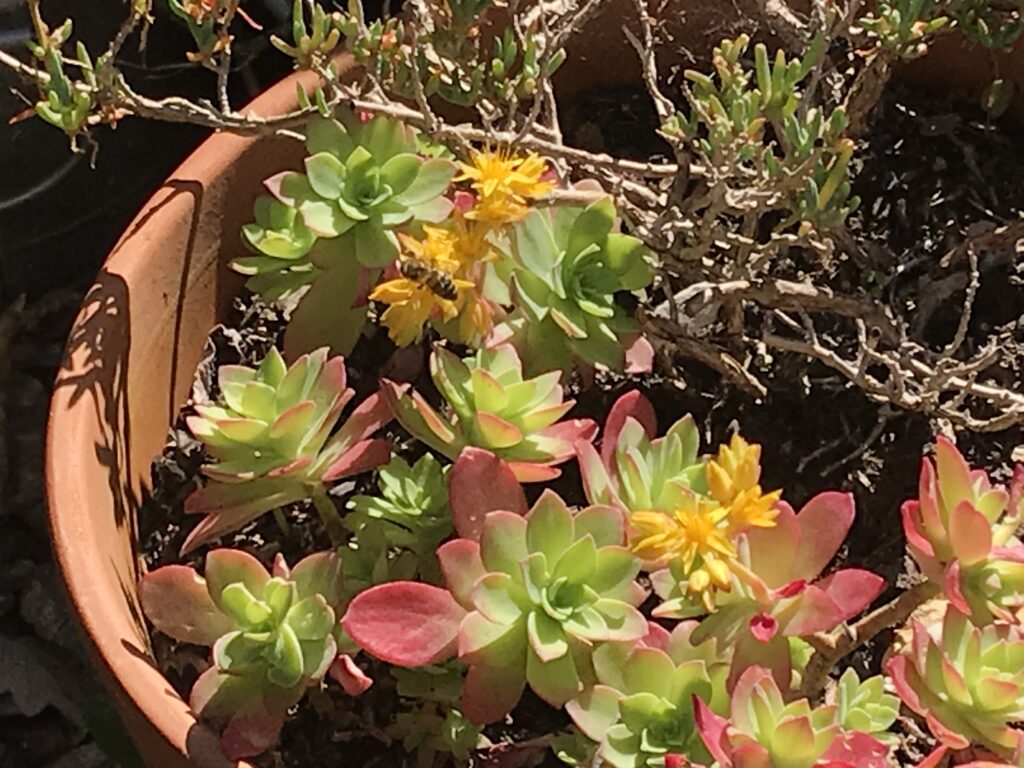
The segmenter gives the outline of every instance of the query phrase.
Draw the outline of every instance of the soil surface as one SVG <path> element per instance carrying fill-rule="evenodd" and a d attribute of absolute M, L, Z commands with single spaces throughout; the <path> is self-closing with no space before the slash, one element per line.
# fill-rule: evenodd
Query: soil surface
<path fill-rule="evenodd" d="M 571 416 L 602 419 L 616 396 L 637 386 L 656 404 L 661 430 L 687 412 L 697 419 L 705 448 L 727 440 L 734 429 L 763 446 L 763 486 L 784 489 L 784 498 L 797 509 L 820 490 L 845 490 L 854 494 L 859 516 L 834 566 L 858 566 L 884 576 L 889 587 L 879 601 L 889 600 L 908 579 L 899 512 L 901 502 L 915 495 L 920 456 L 930 448 L 937 426 L 924 417 L 875 403 L 828 368 L 783 357 L 759 371 L 771 394 L 761 403 L 696 363 L 682 368 L 682 378 L 602 376 L 585 388 L 573 382 L 578 403 Z M 1024 157 L 1015 141 L 1019 129 L 1010 124 L 987 122 L 983 114 L 893 86 L 879 107 L 858 166 L 855 191 L 865 200 L 849 226 L 863 248 L 885 255 L 876 290 L 896 302 L 911 302 L 925 280 L 941 283 L 941 258 L 982 223 L 1015 221 L 1024 197 Z M 388 727 L 408 703 L 398 700 L 389 672 L 371 665 L 376 684 L 362 698 L 350 699 L 333 684 L 307 698 L 285 725 L 280 746 L 257 761 L 260 766 L 294 768 L 331 764 L 343 754 L 349 764 L 366 766 L 415 764 L 388 734 Z M 179 422 L 164 453 L 153 465 L 154 494 L 142 512 L 143 544 L 150 566 L 175 561 L 177 549 L 192 523 L 182 515 L 181 501 L 197 484 L 202 451 Z M 1003 384 L 1021 390 L 1024 336 L 1024 281 L 1012 262 L 984 271 L 966 345 L 971 351 L 996 332 L 1004 346 Z M 585 96 L 566 115 L 565 134 L 585 147 L 650 158 L 664 150 L 657 142 L 637 145 L 638 126 L 654 125 L 645 94 L 625 91 L 612 100 L 630 109 L 608 109 L 609 94 Z M 249 297 L 240 299 L 232 325 L 213 331 L 209 356 L 196 375 L 199 396 L 214 396 L 216 365 L 239 362 L 256 363 L 283 329 L 282 313 Z M 565 727 L 566 717 L 528 696 L 505 724 L 487 730 L 493 741 L 514 743 L 474 758 L 476 765 L 561 765 L 544 743 L 544 737 Z M 280 550 L 291 560 L 328 544 L 315 515 L 302 504 L 287 511 L 290 533 L 284 537 L 269 514 L 221 543 L 251 550 L 267 563 Z M 364 340 L 350 359 L 350 376 L 361 391 L 370 391 L 382 366 L 404 371 L 422 392 L 432 390 L 420 352 L 394 357 L 380 332 L 373 340 Z M 987 434 L 958 433 L 958 443 L 972 464 L 988 469 L 997 481 L 1008 480 L 1014 451 L 1024 440 L 1017 429 Z M 158 658 L 183 696 L 206 663 L 206 652 L 157 638 Z M 953 336 L 962 303 L 962 289 L 937 302 L 919 329 L 918 340 L 939 350 Z M 845 661 L 863 675 L 878 673 L 891 631 Z M 916 762 L 930 748 L 928 740 L 909 719 L 902 723 L 901 765 Z M 571 503 L 583 503 L 576 466 L 570 463 L 555 488 Z M 370 478 L 339 488 L 339 507 L 345 495 L 368 488 Z M 399 427 L 391 428 L 392 439 L 405 440 Z"/>

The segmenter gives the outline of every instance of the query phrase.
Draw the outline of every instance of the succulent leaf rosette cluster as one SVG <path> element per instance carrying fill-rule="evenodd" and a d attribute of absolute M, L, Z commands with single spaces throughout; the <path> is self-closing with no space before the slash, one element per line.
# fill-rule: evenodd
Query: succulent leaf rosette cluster
<path fill-rule="evenodd" d="M 1010 489 L 994 486 L 985 472 L 971 469 L 953 443 L 941 436 L 937 438 L 935 462 L 927 458 L 922 459 L 918 499 L 905 502 L 902 508 L 903 524 L 908 548 L 927 578 L 944 589 L 945 597 L 959 610 L 981 625 L 997 620 L 1014 622 L 1024 603 L 1024 545 L 1016 534 L 1023 514 L 1024 471 L 1017 469 Z"/>
<path fill-rule="evenodd" d="M 1024 719 L 1024 633 L 1019 625 L 999 623 L 976 628 L 962 612 L 950 605 L 946 610 L 941 627 L 927 627 L 919 622 L 914 624 L 911 643 L 906 650 L 889 661 L 887 670 L 903 702 L 925 720 L 930 730 L 942 745 L 952 749 L 964 750 L 977 742 L 1006 759 L 1021 750 L 1024 733 L 1017 725 Z"/>
<path fill-rule="evenodd" d="M 190 706 L 198 715 L 224 726 L 222 742 L 226 754 L 234 760 L 259 754 L 274 743 L 288 711 L 312 685 L 317 685 L 329 673 L 354 695 L 363 692 L 372 683 L 340 649 L 346 645 L 338 623 L 342 586 L 342 563 L 335 553 L 316 553 L 305 558 L 291 569 L 279 554 L 270 573 L 252 556 L 239 550 L 221 549 L 207 555 L 203 578 L 187 565 L 168 565 L 148 573 L 139 584 L 140 600 L 148 618 L 159 631 L 181 641 L 210 647 L 212 663 L 191 688 Z"/>
<path fill-rule="evenodd" d="M 592 439 L 597 427 L 590 419 L 562 420 L 575 403 L 564 398 L 561 371 L 552 371 L 533 378 L 525 378 L 520 357 L 510 344 L 478 351 L 475 356 L 463 359 L 440 347 L 433 352 L 430 363 L 431 376 L 451 412 L 447 417 L 435 410 L 420 393 L 405 386 L 385 381 L 382 387 L 399 422 L 416 438 L 450 459 L 454 459 L 468 446 L 484 449 L 504 460 L 522 482 L 550 481 L 561 473 L 556 466 L 574 457 L 577 444 Z"/>
<path fill-rule="evenodd" d="M 496 334 L 513 342 L 530 362 L 544 358 L 543 367 L 570 369 L 575 361 L 616 370 L 649 370 L 650 345 L 639 335 L 639 325 L 618 304 L 619 295 L 643 290 L 653 281 L 652 256 L 639 239 L 617 231 L 615 210 L 610 198 L 601 198 L 583 209 L 566 207 L 533 210 L 514 230 L 509 239 L 513 262 L 511 300 L 519 309 Z"/>
<path fill-rule="evenodd" d="M 191 494 L 185 503 L 186 511 L 206 515 L 184 542 L 182 554 L 240 528 L 263 513 L 310 497 L 321 498 L 327 487 L 338 480 L 371 469 L 388 461 L 391 447 L 386 440 L 372 436 L 393 418 L 387 402 L 379 393 L 364 400 L 335 432 L 344 408 L 356 393 L 348 386 L 343 358 L 329 357 L 326 348 L 304 355 L 289 367 L 274 347 L 256 369 L 241 365 L 223 366 L 218 370 L 219 400 L 215 403 L 195 405 L 195 414 L 187 419 L 188 426 L 214 460 L 202 468 L 209 482 Z"/>
<path fill-rule="evenodd" d="M 404 666 L 417 666 L 454 655 L 469 668 L 462 692 L 461 709 L 473 722 L 494 722 L 514 708 L 527 684 L 544 700 L 559 708 L 579 693 L 588 674 L 594 643 L 637 640 L 648 632 L 647 621 L 637 609 L 645 594 L 634 580 L 640 565 L 625 547 L 625 520 L 618 510 L 594 506 L 573 514 L 558 496 L 547 490 L 526 516 L 500 510 L 487 515 L 479 540 L 459 538 L 445 544 L 437 552 L 449 591 L 414 583 L 389 583 L 364 592 L 352 602 L 343 622 L 346 630 L 358 644 L 376 656 Z M 430 624 L 434 635 L 429 642 L 394 630 L 412 626 L 420 607 L 403 606 L 397 597 L 420 594 L 420 603 L 439 602 L 447 608 L 434 614 Z M 424 646 L 438 649 L 438 655 L 424 656 Z"/>

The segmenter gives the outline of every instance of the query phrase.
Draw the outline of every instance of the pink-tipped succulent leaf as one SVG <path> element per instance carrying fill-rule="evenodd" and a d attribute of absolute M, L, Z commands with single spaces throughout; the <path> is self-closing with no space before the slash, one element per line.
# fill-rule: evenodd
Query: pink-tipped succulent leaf
<path fill-rule="evenodd" d="M 342 597 L 342 560 L 333 551 L 310 555 L 290 569 L 279 555 L 270 573 L 252 556 L 239 550 L 223 549 L 211 551 L 206 558 L 205 578 L 187 566 L 171 565 L 157 569 L 140 579 L 139 593 L 144 613 L 157 630 L 180 641 L 211 646 L 213 666 L 197 679 L 190 696 L 190 705 L 199 716 L 222 728 L 222 748 L 232 760 L 257 755 L 274 744 L 286 713 L 311 685 L 318 684 L 337 664 L 345 674 L 346 690 L 355 693 L 366 689 L 371 681 L 349 660 L 339 658 L 340 628 L 336 617 Z"/>
<path fill-rule="evenodd" d="M 196 414 L 188 419 L 189 427 L 215 461 L 203 467 L 209 481 L 186 500 L 186 511 L 205 515 L 183 544 L 182 554 L 238 529 L 265 512 L 305 498 L 339 479 L 366 471 L 387 462 L 391 452 L 387 441 L 371 436 L 393 418 L 387 400 L 378 393 L 362 402 L 336 432 L 335 428 L 346 403 L 353 397 L 353 390 L 347 388 L 345 366 L 341 357 L 329 358 L 326 348 L 303 356 L 288 369 L 276 349 L 272 349 L 257 369 L 240 366 L 223 366 L 219 373 L 221 397 L 217 404 L 196 406 Z"/>
<path fill-rule="evenodd" d="M 473 357 L 462 360 L 444 348 L 436 348 L 431 358 L 431 374 L 436 385 L 451 409 L 451 418 L 443 417 L 417 392 L 389 381 L 383 382 L 383 390 L 403 426 L 420 441 L 454 461 L 466 447 L 476 447 L 490 452 L 506 462 L 519 482 L 540 482 L 553 479 L 561 473 L 556 467 L 575 456 L 578 443 L 593 440 L 597 426 L 589 419 L 563 420 L 575 402 L 564 400 L 560 372 L 550 372 L 531 379 L 524 379 L 520 360 L 513 346 L 501 345 L 491 349 L 481 350 Z"/>
<path fill-rule="evenodd" d="M 1016 470 L 1009 490 L 992 485 L 985 472 L 971 469 L 953 443 L 941 435 L 936 441 L 935 462 L 925 457 L 921 465 L 918 499 L 905 502 L 901 510 L 907 547 L 929 580 L 944 589 L 946 598 L 979 625 L 996 620 L 1011 621 L 1024 604 L 1024 546 L 1015 533 L 1021 521 L 1021 488 L 1024 483 L 1024 470 Z"/>

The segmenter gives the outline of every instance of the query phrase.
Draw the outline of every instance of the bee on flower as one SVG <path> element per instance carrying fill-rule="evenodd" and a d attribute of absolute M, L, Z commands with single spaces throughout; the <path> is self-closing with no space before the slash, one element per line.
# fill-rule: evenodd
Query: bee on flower
<path fill-rule="evenodd" d="M 422 241 L 404 234 L 398 235 L 403 248 L 397 263 L 397 276 L 378 285 L 370 295 L 370 299 L 389 305 L 380 320 L 389 330 L 389 336 L 398 346 L 405 346 L 421 339 L 427 322 L 446 323 L 458 319 L 453 331 L 461 343 L 471 343 L 487 336 L 494 324 L 494 307 L 482 294 L 479 285 L 482 281 L 484 262 L 490 258 L 490 246 L 476 224 L 456 216 L 448 228 L 425 226 Z"/>
<path fill-rule="evenodd" d="M 529 211 L 528 202 L 542 198 L 554 188 L 554 182 L 546 177 L 548 168 L 544 159 L 532 153 L 522 157 L 513 155 L 506 150 L 473 150 L 470 163 L 460 163 L 461 173 L 455 181 L 469 181 L 477 196 L 475 207 L 466 214 L 467 218 L 491 224 L 513 223 L 524 219 Z"/>

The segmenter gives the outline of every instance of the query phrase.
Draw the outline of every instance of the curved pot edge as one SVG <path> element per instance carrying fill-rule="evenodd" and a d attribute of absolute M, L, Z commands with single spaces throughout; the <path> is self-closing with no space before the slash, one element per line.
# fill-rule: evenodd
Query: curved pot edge
<path fill-rule="evenodd" d="M 175 694 L 150 658 L 139 653 L 131 639 L 109 629 L 114 625 L 107 602 L 100 598 L 105 589 L 85 577 L 96 554 L 95 537 L 81 511 L 83 504 L 81 490 L 66 479 L 74 476 L 79 456 L 69 455 L 66 446 L 84 447 L 93 442 L 99 409 L 73 407 L 82 392 L 65 384 L 88 372 L 93 363 L 81 359 L 69 342 L 53 391 L 46 430 L 45 492 L 52 544 L 70 599 L 88 640 L 88 650 L 131 735 L 147 763 L 162 768 L 197 766 L 204 768 L 252 768 L 248 763 L 228 761 L 220 752 L 218 734 L 198 722 L 184 701 Z M 104 263 L 103 272 L 123 278 L 126 285 L 145 277 L 146 268 L 129 249 L 120 248 L 140 230 L 152 212 L 168 202 L 167 188 L 177 179 L 211 178 L 225 170 L 258 139 L 217 133 L 207 139 L 191 153 L 140 210 Z M 243 109 L 263 115 L 281 114 L 297 106 L 296 82 L 309 89 L 316 81 L 309 73 L 296 73 L 275 84 Z M 73 325 L 70 339 L 83 328 L 94 313 L 87 296 Z M 216 269 L 216 263 L 203 264 L 199 276 Z M 134 584 L 121 586 L 135 603 Z M 153 690 L 164 692 L 154 697 Z"/>

